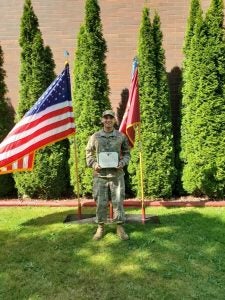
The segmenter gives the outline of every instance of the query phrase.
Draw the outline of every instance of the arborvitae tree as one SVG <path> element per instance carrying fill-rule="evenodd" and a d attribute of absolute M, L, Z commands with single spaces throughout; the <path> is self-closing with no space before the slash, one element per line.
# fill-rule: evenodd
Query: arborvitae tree
<path fill-rule="evenodd" d="M 9 132 L 11 129 L 13 125 L 13 117 L 6 97 L 7 89 L 5 82 L 6 73 L 3 67 L 4 60 L 1 45 L 0 46 L 0 144 L 2 141 Z M 3 174 L 5 175 L 0 175 L 0 197 L 10 196 L 14 191 L 14 182 L 12 177 L 11 174 Z"/>
<path fill-rule="evenodd" d="M 76 136 L 76 141 L 78 150 L 79 166 L 79 181 L 82 195 L 91 193 L 92 189 L 92 170 L 86 167 L 85 153 L 85 149 L 89 136 L 100 129 L 100 123 L 102 112 L 111 107 L 109 100 L 109 86 L 105 62 L 107 47 L 103 36 L 100 15 L 100 9 L 97 0 L 87 0 L 85 7 L 85 23 L 81 26 L 78 38 L 77 48 L 75 53 L 74 74 L 73 101 L 75 115 L 75 119 L 77 131 Z M 75 193 L 77 184 L 76 180 L 74 162 L 75 164 L 74 145 L 71 141 L 70 166 L 71 164 L 71 180 Z"/>
<path fill-rule="evenodd" d="M 182 85 L 182 110 L 183 118 L 182 125 L 183 123 L 182 133 L 184 133 L 186 125 L 189 119 L 185 120 L 186 115 L 189 111 L 189 105 L 195 98 L 198 86 L 199 74 L 198 75 L 199 69 L 195 66 L 200 63 L 201 57 L 200 53 L 202 47 L 200 43 L 200 39 L 202 35 L 203 31 L 203 22 L 202 11 L 200 5 L 199 0 L 193 0 L 191 4 L 190 17 L 189 15 L 188 23 L 183 51 L 184 53 L 184 57 L 182 73 L 183 80 Z M 190 118 L 190 115 L 187 116 Z"/>
<path fill-rule="evenodd" d="M 192 0 L 191 3 L 190 10 L 185 37 L 183 49 L 184 57 L 182 69 L 182 88 L 181 86 L 182 94 L 182 104 L 180 108 L 182 117 L 180 123 L 182 122 L 181 138 L 178 140 L 177 149 L 178 153 L 182 150 L 182 156 L 184 152 L 185 145 L 184 141 L 184 137 L 187 131 L 186 127 L 190 120 L 190 114 L 189 110 L 186 110 L 189 102 L 193 101 L 193 94 L 195 91 L 194 85 L 198 84 L 198 79 L 199 79 L 197 74 L 198 70 L 195 70 L 195 62 L 197 57 L 196 50 L 198 46 L 198 38 L 196 41 L 196 37 L 200 35 L 202 23 L 202 12 L 199 0 Z M 181 163 L 179 159 L 178 178 L 179 182 L 181 181 L 183 165 L 183 159 L 181 159 Z M 180 185 L 180 191 L 184 194 L 184 190 L 181 183 Z M 196 33 L 194 38 L 194 32 Z M 190 140 L 191 143 L 191 137 Z"/>
<path fill-rule="evenodd" d="M 22 118 L 25 113 L 29 110 L 51 83 L 55 77 L 54 69 L 55 65 L 50 47 L 44 47 L 43 40 L 38 25 L 37 19 L 34 14 L 31 2 L 27 0 L 24 9 L 25 10 L 24 14 L 26 17 L 26 23 L 31 24 L 33 19 L 37 21 L 32 25 L 37 27 L 32 29 L 33 34 L 32 39 L 26 39 L 25 30 L 23 27 L 24 21 L 22 17 L 21 34 L 20 44 L 22 48 L 21 71 L 20 82 L 21 86 L 19 107 L 18 112 L 18 119 Z M 28 196 L 32 198 L 36 197 L 41 198 L 56 198 L 64 196 L 68 193 L 69 183 L 68 149 L 69 147 L 68 140 L 62 141 L 46 147 L 36 152 L 34 168 L 31 172 L 23 172 L 15 174 L 16 187 L 17 187 L 19 196 Z M 28 67 L 29 62 L 29 77 L 22 76 L 25 68 Z M 29 48 L 29 55 L 23 55 Z M 25 90 L 27 97 L 23 95 Z"/>
<path fill-rule="evenodd" d="M 173 151 L 171 115 L 170 112 L 168 87 L 164 63 L 165 61 L 164 52 L 162 48 L 162 34 L 160 31 L 160 26 L 159 17 L 156 15 L 152 26 L 150 21 L 148 8 L 144 8 L 143 13 L 139 36 L 138 54 L 139 66 L 139 88 L 140 98 L 141 120 L 141 132 L 143 160 L 144 186 L 144 195 L 147 197 L 168 197 L 172 195 L 172 189 L 174 178 Z M 132 176 L 132 181 L 139 195 L 140 194 L 139 177 L 139 166 L 137 172 L 138 160 L 137 150 L 138 146 L 136 143 L 132 155 L 132 160 L 129 167 L 129 170 Z"/>
<path fill-rule="evenodd" d="M 199 0 L 192 0 L 191 3 L 190 11 L 188 20 L 187 24 L 187 28 L 185 36 L 183 51 L 185 55 L 185 57 L 183 63 L 185 67 L 185 62 L 188 57 L 187 58 L 188 52 L 191 47 L 191 41 L 194 34 L 194 30 L 196 23 L 196 21 L 199 16 L 199 14 L 202 14 Z"/>
<path fill-rule="evenodd" d="M 157 169 L 154 175 L 158 177 L 158 189 L 163 197 L 171 196 L 174 187 L 174 183 L 176 178 L 176 170 L 174 164 L 174 144 L 172 130 L 172 125 L 171 108 L 169 90 L 168 79 L 165 64 L 165 52 L 162 46 L 163 35 L 160 28 L 161 24 L 159 15 L 156 13 L 153 20 L 153 36 L 155 48 L 156 77 L 157 81 L 157 101 L 155 104 L 156 114 L 153 115 L 157 123 L 155 129 L 157 132 L 157 139 L 158 147 L 157 151 L 154 155 L 159 158 L 157 164 Z M 156 181 L 152 179 L 152 183 Z M 163 192 L 161 190 L 163 185 Z"/>
<path fill-rule="evenodd" d="M 200 7 L 201 6 L 193 5 L 196 2 L 192 2 L 193 7 L 191 10 L 193 17 L 188 17 L 194 24 L 188 26 L 191 32 L 186 34 L 188 37 L 187 42 L 185 39 L 184 52 L 185 55 L 183 65 L 183 75 L 182 98 L 182 108 L 181 131 L 181 157 L 183 164 L 183 169 L 182 182 L 187 181 L 183 178 L 189 173 L 190 164 L 192 160 L 191 157 L 196 151 L 193 146 L 193 119 L 195 116 L 197 105 L 196 99 L 197 91 L 199 87 L 200 73 L 200 66 L 202 58 L 202 54 L 201 54 L 203 46 L 200 41 L 204 37 L 203 30 L 204 25 L 203 20 L 202 11 Z M 185 184 L 183 184 L 184 188 L 188 191 L 185 187 Z M 196 8 L 196 11 L 193 10 Z"/>
<path fill-rule="evenodd" d="M 142 14 L 141 26 L 140 26 L 138 46 L 138 56 L 139 88 L 140 107 L 141 119 L 141 134 L 142 142 L 141 144 L 143 156 L 143 173 L 145 174 L 144 179 L 144 195 L 147 196 L 152 195 L 151 191 L 148 191 L 148 178 L 149 174 L 147 173 L 148 169 L 146 165 L 148 158 L 148 154 L 153 153 L 145 150 L 149 142 L 149 134 L 151 134 L 151 124 L 149 124 L 151 113 L 151 109 L 152 103 L 155 103 L 157 98 L 156 77 L 155 62 L 154 43 L 152 30 L 152 26 L 150 21 L 149 12 L 149 8 L 144 8 Z M 133 186 L 134 191 L 140 196 L 141 194 L 140 178 L 139 151 L 139 144 L 137 138 L 135 145 L 132 151 L 131 161 L 128 167 L 129 172 L 131 175 L 131 179 Z"/>
<path fill-rule="evenodd" d="M 217 198 L 225 196 L 225 159 L 224 152 L 225 142 L 224 138 L 225 126 L 225 71 L 224 67 L 225 63 L 225 41 L 223 23 L 223 0 L 212 0 L 211 4 L 201 28 L 201 34 L 193 37 L 193 44 L 199 44 L 195 67 L 198 71 L 198 80 L 195 86 L 194 100 L 186 107 L 186 116 L 188 111 L 192 112 L 192 117 L 185 129 L 186 129 L 183 141 L 185 146 L 183 151 L 184 163 L 185 161 L 183 177 L 184 187 L 188 192 Z"/>
<path fill-rule="evenodd" d="M 17 120 L 19 120 L 31 107 L 33 103 L 32 99 L 30 99 L 30 86 L 32 82 L 32 49 L 35 36 L 39 31 L 39 25 L 37 17 L 34 12 L 32 5 L 31 0 L 25 0 L 22 18 L 21 17 L 20 32 L 20 36 L 19 41 L 21 49 L 20 60 L 20 89 L 19 93 L 20 97 L 17 110 Z"/>

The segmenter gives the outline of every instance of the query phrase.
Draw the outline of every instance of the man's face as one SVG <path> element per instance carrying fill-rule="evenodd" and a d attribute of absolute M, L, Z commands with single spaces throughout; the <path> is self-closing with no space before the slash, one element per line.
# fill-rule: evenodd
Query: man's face
<path fill-rule="evenodd" d="M 110 130 L 108 129 L 113 129 L 114 125 L 116 121 L 114 117 L 110 115 L 107 115 L 103 117 L 102 120 L 103 125 L 105 129 Z"/>

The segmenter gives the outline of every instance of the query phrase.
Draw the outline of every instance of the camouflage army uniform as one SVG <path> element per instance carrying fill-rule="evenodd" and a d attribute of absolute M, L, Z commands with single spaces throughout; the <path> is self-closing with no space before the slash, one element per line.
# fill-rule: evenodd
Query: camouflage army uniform
<path fill-rule="evenodd" d="M 119 223 L 123 223 L 125 220 L 125 215 L 123 206 L 123 202 L 125 195 L 124 173 L 122 169 L 112 168 L 103 168 L 97 171 L 94 171 L 93 188 L 93 196 L 95 200 L 97 205 L 96 212 L 96 221 L 99 223 L 104 223 L 107 219 L 107 210 L 108 200 L 111 199 L 114 210 L 114 222 Z M 128 141 L 125 135 L 114 129 L 112 132 L 106 132 L 102 130 L 92 135 L 89 140 L 86 149 L 86 158 L 88 167 L 92 167 L 94 169 L 98 161 L 98 154 L 101 152 L 117 152 L 119 159 L 119 164 L 123 167 L 129 163 L 130 157 L 130 152 L 129 148 Z"/>

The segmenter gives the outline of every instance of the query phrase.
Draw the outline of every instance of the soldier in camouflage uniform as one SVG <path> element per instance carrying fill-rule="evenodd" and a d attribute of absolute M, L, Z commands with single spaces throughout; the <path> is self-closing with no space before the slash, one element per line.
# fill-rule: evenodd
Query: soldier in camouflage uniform
<path fill-rule="evenodd" d="M 114 217 L 113 221 L 117 224 L 117 234 L 122 240 L 126 240 L 130 237 L 126 234 L 122 225 L 125 220 L 125 215 L 123 205 L 123 201 L 125 197 L 125 188 L 123 167 L 128 164 L 130 157 L 130 153 L 128 141 L 125 135 L 114 129 L 114 125 L 116 121 L 114 112 L 112 110 L 108 110 L 103 113 L 102 117 L 103 129 L 97 132 L 90 137 L 86 149 L 86 159 L 88 167 L 92 167 L 94 171 L 93 188 L 93 196 L 96 202 L 96 220 L 98 224 L 98 227 L 93 239 L 98 240 L 102 238 L 104 233 L 104 224 L 107 219 L 107 212 L 108 200 L 111 199 L 114 211 Z M 105 161 L 100 159 L 102 156 L 106 157 Z"/>

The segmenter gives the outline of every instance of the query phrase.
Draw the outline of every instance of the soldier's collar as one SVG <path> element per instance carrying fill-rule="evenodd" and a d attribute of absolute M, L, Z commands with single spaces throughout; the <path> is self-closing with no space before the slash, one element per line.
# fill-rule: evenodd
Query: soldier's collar
<path fill-rule="evenodd" d="M 102 129 L 100 132 L 100 136 L 104 136 L 104 137 L 108 136 L 106 137 L 111 136 L 116 136 L 116 133 L 114 128 L 113 131 L 109 132 L 106 132 Z"/>

